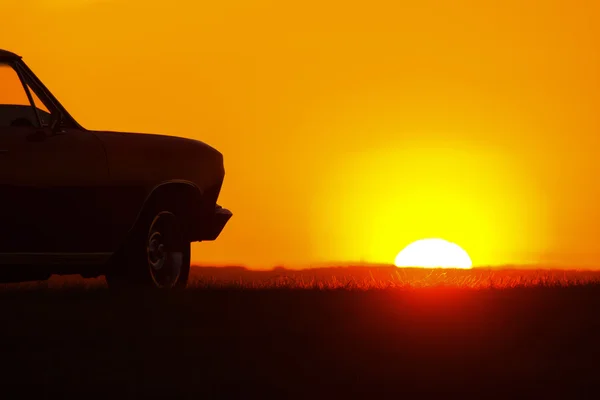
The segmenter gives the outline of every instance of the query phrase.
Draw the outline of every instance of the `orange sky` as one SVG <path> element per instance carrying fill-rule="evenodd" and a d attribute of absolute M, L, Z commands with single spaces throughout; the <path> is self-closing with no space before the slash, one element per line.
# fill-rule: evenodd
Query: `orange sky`
<path fill-rule="evenodd" d="M 220 202 L 235 214 L 217 242 L 194 245 L 193 257 L 197 262 L 268 267 L 279 264 L 294 266 L 337 261 L 392 262 L 398 251 L 413 240 L 438 236 L 457 243 L 467 250 L 476 265 L 519 263 L 549 263 L 567 266 L 600 265 L 600 61 L 600 1 L 442 0 L 349 2 L 240 0 L 227 2 L 187 0 L 1 0 L 0 47 L 18 52 L 81 124 L 88 128 L 163 133 L 201 139 L 224 153 L 227 174 Z"/>

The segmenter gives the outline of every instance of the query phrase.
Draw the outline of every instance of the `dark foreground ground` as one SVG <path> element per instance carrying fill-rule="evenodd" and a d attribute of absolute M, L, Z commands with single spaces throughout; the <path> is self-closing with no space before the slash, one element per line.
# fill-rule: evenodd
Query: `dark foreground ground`
<path fill-rule="evenodd" d="M 68 395 L 80 398 L 128 398 L 158 396 L 197 398 L 433 398 L 577 398 L 592 398 L 600 378 L 600 285 L 591 281 L 585 284 L 560 286 L 535 285 L 499 288 L 468 287 L 311 289 L 306 286 L 252 289 L 233 285 L 202 285 L 174 294 L 113 295 L 100 284 L 85 288 L 4 287 L 0 292 L 0 388 L 3 398 L 30 398 L 31 394 L 60 399 Z"/>

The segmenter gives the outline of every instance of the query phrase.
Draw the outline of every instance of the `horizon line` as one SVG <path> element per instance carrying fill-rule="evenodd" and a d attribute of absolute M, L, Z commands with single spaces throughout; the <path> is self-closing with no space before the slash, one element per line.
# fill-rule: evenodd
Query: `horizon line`
<path fill-rule="evenodd" d="M 251 267 L 241 264 L 228 263 L 220 264 L 198 263 L 192 262 L 191 268 L 228 268 L 243 269 L 251 271 L 268 271 L 283 270 L 296 271 L 320 269 L 333 268 L 381 268 L 414 269 L 458 269 L 467 271 L 470 270 L 510 269 L 517 270 L 521 269 L 558 270 L 588 270 L 593 271 L 600 270 L 600 263 L 596 266 L 584 266 L 548 264 L 541 263 L 537 264 L 529 263 L 517 264 L 519 263 L 509 264 L 475 265 L 469 268 L 422 267 L 418 266 L 406 267 L 397 267 L 393 264 L 379 263 L 368 263 L 364 262 L 354 263 L 349 262 L 309 264 L 301 266 L 288 266 L 279 264 L 268 267 Z"/>

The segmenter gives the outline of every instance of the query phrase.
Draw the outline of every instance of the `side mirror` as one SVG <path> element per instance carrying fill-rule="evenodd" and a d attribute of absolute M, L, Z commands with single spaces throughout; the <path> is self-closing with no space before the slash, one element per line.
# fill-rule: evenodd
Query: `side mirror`
<path fill-rule="evenodd" d="M 56 114 L 52 114 L 52 119 L 50 127 L 51 129 L 52 134 L 57 135 L 55 134 L 64 133 L 63 128 L 62 130 L 64 120 L 62 114 L 59 112 L 54 113 Z"/>

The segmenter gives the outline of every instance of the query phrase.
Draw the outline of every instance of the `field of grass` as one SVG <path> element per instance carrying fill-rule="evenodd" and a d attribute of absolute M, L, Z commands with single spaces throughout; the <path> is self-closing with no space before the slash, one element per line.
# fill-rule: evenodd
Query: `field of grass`
<path fill-rule="evenodd" d="M 576 398 L 593 392 L 600 370 L 600 272 L 585 271 L 499 270 L 457 271 L 352 267 L 297 271 L 249 271 L 242 268 L 194 268 L 190 289 L 176 293 L 109 293 L 101 279 L 54 278 L 48 283 L 3 286 L 0 292 L 0 360 L 3 366 L 0 388 L 8 399 L 31 396 L 97 398 L 130 398 L 156 396 L 190 398 L 425 398 L 429 396 L 459 398 Z"/>
<path fill-rule="evenodd" d="M 358 290 L 381 289 L 407 289 L 441 287 L 449 287 L 479 289 L 494 288 L 499 289 L 520 287 L 543 286 L 561 287 L 579 285 L 600 284 L 600 270 L 567 270 L 534 268 L 477 268 L 469 270 L 451 269 L 399 268 L 391 266 L 353 266 L 314 268 L 299 270 L 280 268 L 268 270 L 250 270 L 243 267 L 206 267 L 194 266 L 191 271 L 189 287 L 194 288 L 223 288 L 268 289 L 280 288 L 297 289 L 347 289 Z M 3 285 L 0 288 L 55 288 L 59 289 L 71 287 L 105 287 L 105 282 L 103 278 L 85 280 L 77 276 L 53 276 L 50 281 Z"/>
<path fill-rule="evenodd" d="M 588 270 L 567 270 L 509 268 L 499 269 L 483 268 L 468 270 L 450 269 L 399 268 L 389 267 L 339 267 L 317 268 L 293 271 L 282 268 L 266 271 L 254 271 L 243 268 L 223 268 L 195 267 L 191 275 L 192 286 L 201 287 L 234 287 L 263 289 L 274 288 L 307 289 L 356 289 L 360 290 L 379 289 L 401 289 L 443 287 L 470 288 L 475 289 L 528 287 L 535 286 L 550 286 L 559 287 L 600 283 L 600 271 Z"/>

